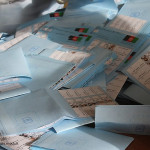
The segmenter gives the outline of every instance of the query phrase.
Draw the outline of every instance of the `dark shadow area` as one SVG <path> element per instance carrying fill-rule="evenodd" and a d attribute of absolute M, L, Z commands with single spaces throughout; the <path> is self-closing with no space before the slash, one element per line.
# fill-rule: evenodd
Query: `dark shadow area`
<path fill-rule="evenodd" d="M 31 0 L 24 0 L 26 1 L 22 2 L 21 1 L 5 5 L 0 5 L 0 32 L 5 32 L 10 34 L 14 34 L 16 30 L 17 27 L 21 24 L 23 24 L 27 22 L 35 19 L 42 15 L 43 12 L 51 8 L 56 2 L 55 0 L 35 0 L 29 1 Z M 29 4 L 25 7 L 23 6 L 24 2 L 26 2 Z M 30 3 L 31 2 L 33 3 Z"/>
<path fill-rule="evenodd" d="M 23 9 L 21 13 L 22 17 L 22 19 L 21 23 L 24 23 L 32 20 L 40 16 L 41 16 L 42 12 L 43 12 L 51 8 L 51 6 L 52 6 L 57 2 L 54 0 L 32 0 L 32 3 Z"/>

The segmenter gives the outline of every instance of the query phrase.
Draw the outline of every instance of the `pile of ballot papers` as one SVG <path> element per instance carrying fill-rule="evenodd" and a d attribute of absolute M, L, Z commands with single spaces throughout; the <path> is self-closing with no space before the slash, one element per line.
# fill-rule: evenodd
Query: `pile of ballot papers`
<path fill-rule="evenodd" d="M 150 20 L 149 16 L 150 0 L 70 0 L 67 7 L 49 13 L 18 27 L 14 36 L 6 33 L 0 33 L 0 133 L 0 149 L 5 150 L 79 150 L 119 150 L 125 150 L 134 139 L 117 133 L 128 133 L 135 134 L 150 135 L 150 95 Z M 118 97 L 146 105 L 119 105 L 116 99 Z M 84 125 L 95 123 L 95 127 L 92 128 Z"/>

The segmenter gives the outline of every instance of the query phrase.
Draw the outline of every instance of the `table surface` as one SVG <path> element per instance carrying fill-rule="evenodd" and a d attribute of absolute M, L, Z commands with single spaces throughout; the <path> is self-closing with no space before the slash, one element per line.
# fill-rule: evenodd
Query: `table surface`
<path fill-rule="evenodd" d="M 130 144 L 126 150 L 150 150 L 150 136 L 140 135 L 125 134 L 123 135 L 129 136 L 134 138 L 134 141 Z"/>

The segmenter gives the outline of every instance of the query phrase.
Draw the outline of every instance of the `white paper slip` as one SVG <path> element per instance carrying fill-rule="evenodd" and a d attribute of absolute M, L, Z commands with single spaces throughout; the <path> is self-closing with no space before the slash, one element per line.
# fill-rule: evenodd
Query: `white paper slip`
<path fill-rule="evenodd" d="M 131 98 L 137 102 L 138 102 L 145 105 L 150 105 L 150 94 L 147 92 L 142 88 L 134 84 L 132 85 L 123 92 L 123 94 Z"/>
<path fill-rule="evenodd" d="M 51 131 L 42 136 L 40 139 L 32 144 L 34 146 L 50 149 L 61 150 L 78 150 L 76 149 L 85 150 L 92 150 L 90 149 L 98 150 L 102 149 L 103 150 L 125 150 L 129 144 L 133 141 L 133 138 L 117 134 L 109 132 L 98 130 L 93 128 L 85 127 L 80 127 L 74 129 L 59 133 L 60 134 L 57 134 Z"/>
<path fill-rule="evenodd" d="M 21 135 L 23 136 L 18 135 L 16 136 L 4 136 L 6 137 L 0 136 L 0 144 L 3 145 L 4 145 L 12 149 L 13 150 L 29 150 L 30 146 L 34 141 L 38 139 L 38 136 L 37 138 L 25 136 Z"/>
<path fill-rule="evenodd" d="M 56 50 L 56 51 L 49 56 L 49 57 L 54 59 L 63 61 L 70 62 L 77 64 L 78 64 L 86 58 L 90 56 L 90 54 L 89 53 L 81 52 L 73 51 L 69 51 L 65 52 Z"/>
<path fill-rule="evenodd" d="M 120 73 L 116 76 L 118 77 L 114 77 L 116 78 L 114 79 L 107 84 L 107 93 L 111 98 L 115 100 L 117 97 L 122 88 L 125 83 L 127 79 L 127 76 L 123 75 L 125 74 Z"/>
<path fill-rule="evenodd" d="M 102 42 L 99 46 L 101 48 L 107 49 L 112 51 L 116 53 L 117 57 L 112 63 L 105 71 L 106 74 L 108 75 L 118 68 L 119 66 L 125 59 L 129 54 L 131 51 L 131 49 L 121 46 L 119 46 L 119 45 L 106 42 Z"/>
<path fill-rule="evenodd" d="M 124 68 L 123 72 L 130 78 L 135 82 L 141 86 L 142 87 L 149 92 L 150 90 L 150 47 L 149 47 L 146 49 L 138 56 L 125 68 Z"/>
<path fill-rule="evenodd" d="M 150 135 L 150 106 L 138 105 L 120 105 L 116 106 L 97 106 L 96 109 L 96 117 L 95 121 L 96 127 L 97 128 L 104 130 L 115 132 L 126 133 L 135 134 Z"/>
<path fill-rule="evenodd" d="M 137 18 L 132 17 L 123 15 L 121 15 L 121 14 L 117 16 L 109 25 L 109 27 L 117 29 L 124 33 L 125 32 L 127 32 L 135 34 L 139 33 L 139 31 L 143 28 L 147 21 L 145 20 L 144 20 Z"/>
<path fill-rule="evenodd" d="M 45 25 L 47 22 L 40 22 L 42 23 L 38 23 L 24 28 L 17 31 L 15 35 L 15 37 L 18 37 L 22 35 L 22 34 L 29 33 L 33 33 L 34 31 L 34 33 L 38 31 L 41 27 Z"/>
<path fill-rule="evenodd" d="M 142 84 L 148 88 L 149 90 L 150 88 L 150 83 L 149 85 L 150 77 L 150 68 L 149 64 L 146 63 L 145 60 L 140 59 L 132 65 L 127 69 L 127 72 L 130 74 Z"/>
<path fill-rule="evenodd" d="M 100 87 L 86 87 L 82 88 L 73 89 L 63 90 L 59 90 L 60 93 L 67 101 L 77 114 L 80 117 L 94 117 L 95 115 L 95 106 L 98 105 L 116 105 L 117 103 L 110 98 Z"/>

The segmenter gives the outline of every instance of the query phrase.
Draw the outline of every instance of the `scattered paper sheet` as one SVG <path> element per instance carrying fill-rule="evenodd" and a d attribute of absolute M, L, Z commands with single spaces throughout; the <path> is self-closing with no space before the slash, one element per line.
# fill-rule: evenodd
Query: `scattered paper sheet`
<path fill-rule="evenodd" d="M 125 59 L 129 54 L 131 51 L 131 49 L 124 47 L 114 44 L 112 44 L 107 42 L 103 42 L 98 46 L 102 48 L 108 49 L 116 53 L 117 57 L 115 61 L 114 59 L 114 63 L 113 61 L 112 63 L 105 71 L 106 74 L 108 75 L 118 68 L 119 66 Z"/>
<path fill-rule="evenodd" d="M 137 102 L 138 102 L 145 105 L 150 105 L 150 94 L 147 92 L 142 88 L 137 85 L 133 84 L 123 92 L 123 94 L 131 98 Z"/>
<path fill-rule="evenodd" d="M 126 133 L 135 134 L 150 135 L 150 106 L 138 105 L 119 105 L 117 106 L 97 106 L 96 109 L 96 118 L 95 120 L 96 128 L 98 128 L 102 130 L 105 130 L 113 132 Z"/>
<path fill-rule="evenodd" d="M 12 99 L 1 101 L 0 110 L 0 134 L 4 136 L 9 135 L 13 135 L 27 132 L 31 132 L 41 127 L 49 124 L 53 125 L 57 120 L 62 119 L 65 117 L 68 118 L 76 118 L 77 116 L 70 106 L 68 104 L 59 93 L 59 92 L 55 91 L 45 90 L 41 90 L 33 92 L 29 94 L 24 95 L 26 96 L 17 97 Z"/>
<path fill-rule="evenodd" d="M 133 62 L 131 62 L 130 66 L 127 67 L 127 69 L 125 69 L 125 73 L 126 73 L 138 83 L 142 85 L 145 88 L 149 90 L 150 90 L 150 55 L 149 46 L 147 49 L 149 51 L 145 52 L 144 51 L 141 55 L 140 53 L 140 56 L 136 58 L 135 59 Z"/>
<path fill-rule="evenodd" d="M 104 150 L 125 150 L 129 144 L 133 141 L 133 138 L 124 136 L 122 135 L 116 134 L 109 132 L 98 130 L 93 128 L 85 127 L 79 127 L 74 129 L 59 133 L 59 134 L 54 133 L 51 131 L 47 133 L 43 136 L 37 141 L 32 144 L 34 146 L 50 149 L 65 150 L 71 150 L 69 149 L 76 150 L 78 149 L 83 150 L 90 150 L 94 148 L 94 150 L 99 150 L 100 148 Z"/>
<path fill-rule="evenodd" d="M 19 135 L 15 136 L 7 136 L 3 137 L 5 136 L 0 136 L 0 145 L 2 145 L 7 146 L 13 150 L 29 150 L 32 143 L 38 139 L 38 138 L 44 134 L 45 133 L 39 132 L 41 133 L 26 134 Z"/>
<path fill-rule="evenodd" d="M 12 40 L 5 43 L 1 45 L 0 46 L 0 50 L 3 51 L 7 50 L 8 49 L 14 45 L 18 43 L 31 35 L 30 33 L 26 33 L 16 38 L 12 39 Z"/>
<path fill-rule="evenodd" d="M 87 87 L 83 88 L 73 89 L 63 90 L 59 90 L 60 93 L 67 101 L 77 114 L 80 117 L 94 117 L 95 115 L 95 106 L 98 105 L 116 105 L 117 103 L 110 98 L 100 87 Z"/>
<path fill-rule="evenodd" d="M 118 15 L 111 23 L 109 26 L 112 28 L 118 29 L 119 30 L 123 32 L 127 32 L 135 34 L 139 33 L 139 31 L 143 28 L 147 21 L 145 20 L 140 19 L 128 16 L 122 15 Z"/>
<path fill-rule="evenodd" d="M 56 50 L 58 51 L 56 51 L 49 56 L 49 57 L 54 59 L 63 61 L 70 62 L 77 64 L 78 64 L 86 58 L 90 56 L 90 54 L 88 53 L 83 52 L 71 51 L 66 52 L 60 51 Z"/>
<path fill-rule="evenodd" d="M 23 53 L 21 48 L 17 48 L 19 49 L 16 49 L 5 51 L 1 53 L 0 54 L 1 63 L 0 64 L 0 71 L 1 69 L 0 76 L 0 80 L 4 80 L 14 78 L 22 78 L 26 79 L 31 78 L 31 76 L 29 68 L 25 57 Z"/>
<path fill-rule="evenodd" d="M 117 77 L 107 84 L 107 94 L 115 100 L 117 97 L 122 88 L 125 83 L 127 79 L 127 76 L 123 75 L 125 74 L 119 73 L 119 75 L 117 75 Z"/>

